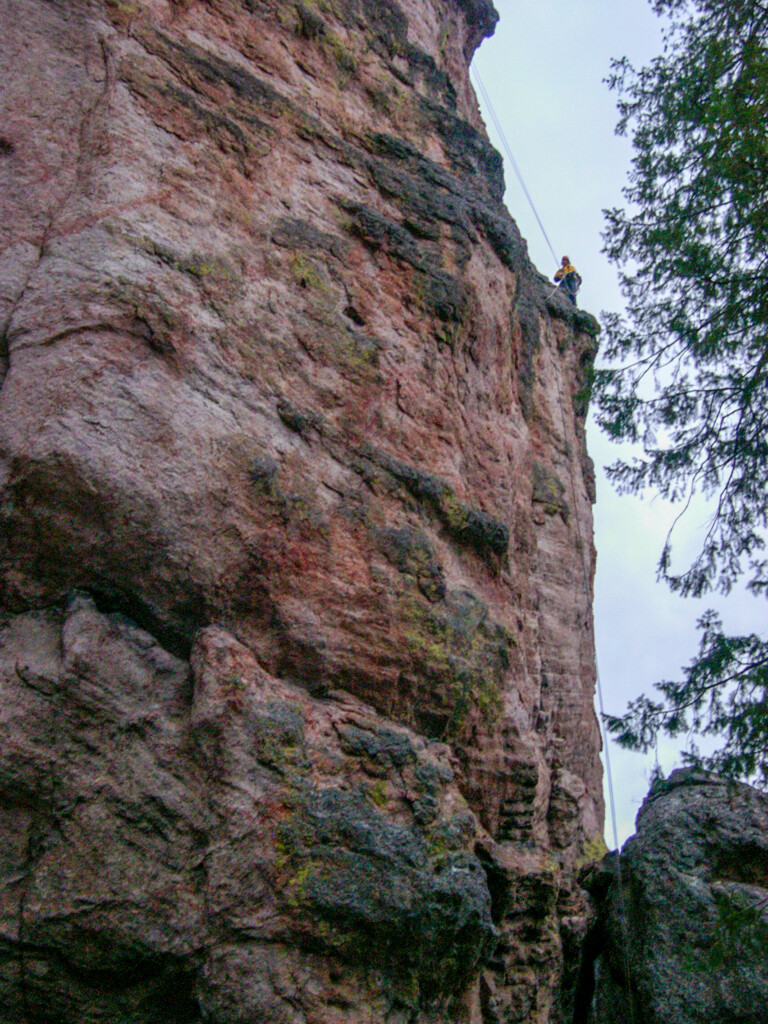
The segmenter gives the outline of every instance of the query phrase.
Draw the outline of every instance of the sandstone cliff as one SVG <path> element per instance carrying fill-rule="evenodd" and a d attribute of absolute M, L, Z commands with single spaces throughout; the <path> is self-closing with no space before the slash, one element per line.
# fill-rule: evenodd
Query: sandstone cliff
<path fill-rule="evenodd" d="M 0 822 L 0 1021 L 137 1022 L 541 1022 L 568 1019 L 575 980 L 565 963 L 586 922 L 574 874 L 602 831 L 599 738 L 593 710 L 591 466 L 583 444 L 584 391 L 597 324 L 548 292 L 503 204 L 502 161 L 488 143 L 468 78 L 468 60 L 497 17 L 487 0 L 0 0 L 2 115 L 0 119 Z"/>

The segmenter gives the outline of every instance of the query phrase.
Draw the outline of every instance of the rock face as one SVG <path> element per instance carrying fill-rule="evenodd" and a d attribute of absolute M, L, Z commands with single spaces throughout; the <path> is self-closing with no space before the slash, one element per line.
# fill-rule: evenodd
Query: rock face
<path fill-rule="evenodd" d="M 543 1022 L 569 1019 L 576 980 L 564 963 L 587 920 L 574 873 L 602 832 L 599 739 L 593 708 L 591 465 L 584 446 L 585 391 L 597 327 L 538 276 L 504 207 L 501 159 L 488 143 L 468 79 L 468 59 L 497 18 L 488 0 L 31 0 L 0 0 L 3 117 L 0 121 L 0 825 L 2 832 L 1 1021 L 219 1022 Z"/>
<path fill-rule="evenodd" d="M 619 862 L 613 853 L 586 880 L 599 909 L 589 940 L 575 1018 L 576 1024 L 624 1024 L 631 1019 L 649 1024 L 763 1024 L 768 1004 L 768 796 L 747 786 L 728 782 L 695 770 L 675 771 L 668 780 L 653 787 L 637 818 L 637 833 L 624 845 Z"/>

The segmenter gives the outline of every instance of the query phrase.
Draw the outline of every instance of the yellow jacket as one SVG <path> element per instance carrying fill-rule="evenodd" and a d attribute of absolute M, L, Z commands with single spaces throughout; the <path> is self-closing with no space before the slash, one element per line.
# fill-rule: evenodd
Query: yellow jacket
<path fill-rule="evenodd" d="M 554 280 L 559 281 L 569 274 L 572 273 L 577 273 L 576 268 L 572 264 L 568 263 L 559 268 L 556 272 L 554 276 Z"/>

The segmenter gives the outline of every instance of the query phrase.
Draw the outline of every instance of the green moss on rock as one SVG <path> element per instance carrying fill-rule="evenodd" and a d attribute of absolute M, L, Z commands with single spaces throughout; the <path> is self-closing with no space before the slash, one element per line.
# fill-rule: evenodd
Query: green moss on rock
<path fill-rule="evenodd" d="M 279 829 L 288 880 L 282 895 L 292 911 L 301 910 L 302 944 L 320 950 L 330 950 L 343 959 L 376 967 L 411 989 L 415 1000 L 422 1004 L 459 990 L 479 965 L 495 935 L 490 912 L 490 896 L 482 867 L 474 854 L 463 848 L 433 859 L 428 844 L 419 834 L 391 821 L 360 794 L 325 788 L 312 795 Z"/>
<path fill-rule="evenodd" d="M 548 515 L 560 514 L 567 523 L 570 513 L 570 509 L 564 497 L 565 493 L 565 486 L 554 473 L 539 462 L 533 464 L 532 484 L 533 482 L 532 501 L 542 506 Z"/>
<path fill-rule="evenodd" d="M 474 709 L 490 727 L 501 714 L 504 677 L 510 663 L 511 637 L 505 628 L 491 619 L 486 605 L 468 590 L 449 592 L 444 603 L 438 606 L 429 605 L 415 597 L 407 597 L 400 603 L 400 614 L 405 623 L 405 641 L 411 653 L 415 672 L 427 685 L 426 696 L 415 713 L 421 727 L 427 734 L 450 739 L 460 733 Z"/>
<path fill-rule="evenodd" d="M 417 503 L 437 516 L 450 536 L 463 547 L 471 548 L 485 559 L 494 556 L 502 556 L 507 552 L 509 541 L 509 528 L 497 519 L 460 501 L 448 483 L 437 475 L 428 473 L 401 461 L 367 443 L 361 450 L 361 455 L 356 464 L 357 471 L 371 482 L 381 478 L 383 469 L 385 478 L 389 478 L 393 491 L 401 487 L 413 497 Z"/>

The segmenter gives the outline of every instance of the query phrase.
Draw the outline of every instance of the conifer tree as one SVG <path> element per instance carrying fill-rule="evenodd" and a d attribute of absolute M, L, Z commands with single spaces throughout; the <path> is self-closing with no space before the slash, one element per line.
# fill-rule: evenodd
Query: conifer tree
<path fill-rule="evenodd" d="M 768 0 L 653 0 L 654 11 L 667 19 L 663 54 L 638 71 L 625 59 L 614 62 L 609 84 L 619 94 L 619 134 L 630 133 L 635 154 L 625 194 L 628 208 L 607 210 L 606 253 L 620 267 L 627 314 L 606 316 L 606 368 L 596 373 L 595 392 L 598 422 L 612 439 L 640 443 L 643 457 L 615 462 L 608 473 L 620 491 L 638 493 L 650 487 L 685 507 L 694 493 L 708 494 L 715 508 L 700 553 L 684 572 L 673 572 L 669 537 L 660 558 L 659 572 L 679 595 L 698 596 L 745 582 L 758 599 L 768 598 L 768 560 L 764 557 L 768 507 Z M 717 615 L 710 611 L 700 619 L 700 647 L 679 681 L 658 683 L 656 700 L 645 695 L 632 703 L 624 716 L 608 719 L 608 727 L 623 745 L 648 750 L 661 730 L 672 736 L 694 732 L 719 738 L 718 752 L 700 760 L 707 768 L 768 784 L 768 642 L 761 635 L 727 636 Z M 698 760 L 694 747 L 686 760 Z"/>

